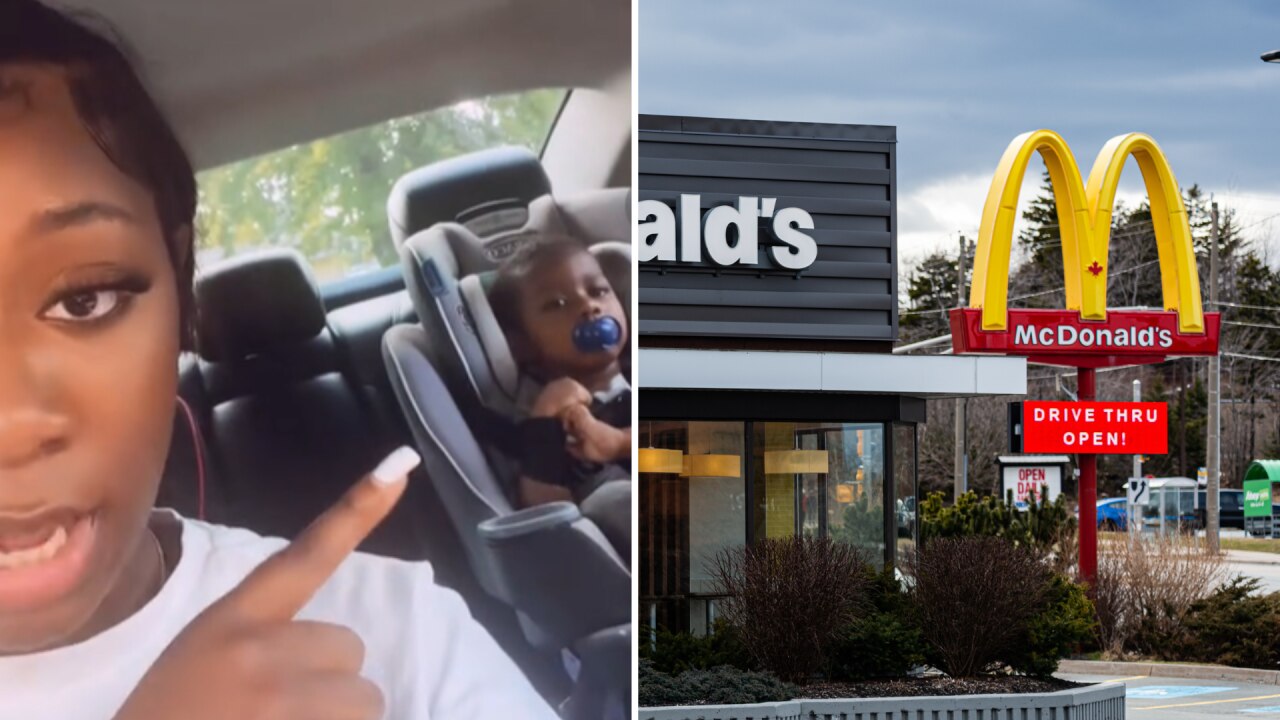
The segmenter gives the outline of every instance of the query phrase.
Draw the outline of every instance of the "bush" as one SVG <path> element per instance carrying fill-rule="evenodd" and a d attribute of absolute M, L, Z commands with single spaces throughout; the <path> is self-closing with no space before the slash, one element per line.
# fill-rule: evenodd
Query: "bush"
<path fill-rule="evenodd" d="M 1220 586 L 1208 597 L 1192 604 L 1184 623 L 1187 633 L 1177 653 L 1181 660 L 1216 663 L 1239 667 L 1275 669 L 1280 665 L 1280 593 L 1258 595 L 1259 580 L 1237 577 Z"/>
<path fill-rule="evenodd" d="M 673 674 L 692 669 L 707 669 L 724 665 L 746 670 L 752 669 L 749 656 L 733 628 L 721 618 L 717 620 L 712 633 L 701 637 L 685 633 L 671 632 L 661 627 L 655 631 L 646 626 L 641 629 L 640 657 L 651 661 L 653 669 L 664 673 Z"/>
<path fill-rule="evenodd" d="M 1012 495 L 1007 502 L 993 496 L 979 497 L 972 492 L 965 493 L 951 506 L 944 506 L 944 496 L 940 491 L 929 495 L 921 505 L 920 524 L 921 542 L 944 537 L 996 537 L 1005 539 L 1016 545 L 1031 548 L 1043 557 L 1064 558 L 1061 569 L 1065 570 L 1065 565 L 1074 555 L 1074 539 L 1077 522 L 1068 509 L 1063 495 L 1052 503 L 1038 503 L 1033 500 L 1026 511 L 1017 510 L 1012 504 Z"/>
<path fill-rule="evenodd" d="M 827 651 L 839 634 L 855 620 L 864 604 L 868 579 L 864 561 L 856 549 L 830 538 L 796 537 L 766 539 L 751 545 L 726 549 L 717 554 L 712 573 L 720 593 L 727 596 L 721 603 L 723 614 L 758 667 L 771 671 L 784 680 L 803 682 L 826 664 Z"/>
<path fill-rule="evenodd" d="M 647 707 L 656 707 L 689 704 L 684 688 L 675 678 L 668 674 L 655 669 L 651 660 L 641 659 L 639 663 L 639 705 Z"/>
<path fill-rule="evenodd" d="M 746 671 L 726 666 L 705 670 L 691 670 L 680 674 L 677 679 L 691 696 L 697 698 L 694 702 L 710 704 L 743 704 L 787 700 L 794 698 L 798 694 L 795 686 L 780 680 L 772 674 L 764 672 Z"/>
<path fill-rule="evenodd" d="M 826 672 L 829 679 L 839 681 L 853 681 L 881 677 L 900 677 L 925 661 L 924 640 L 908 599 L 891 571 L 873 574 L 869 595 L 870 610 L 868 614 L 855 620 L 841 632 L 830 648 Z"/>
<path fill-rule="evenodd" d="M 1164 659 L 1172 659 L 1187 641 L 1184 620 L 1194 603 L 1209 596 L 1223 578 L 1224 562 L 1221 556 L 1208 554 L 1202 540 L 1180 536 L 1128 536 L 1100 543 L 1096 581 L 1092 593 L 1098 619 L 1098 639 L 1102 649 L 1111 655 L 1120 656 L 1128 650 Z"/>
<path fill-rule="evenodd" d="M 1001 661 L 1007 662 L 1025 652 L 1020 647 L 1028 638 L 1034 621 L 1046 608 L 1053 574 L 1033 550 L 998 537 L 945 537 L 931 540 L 918 548 L 909 565 L 914 582 L 911 594 L 931 662 L 953 677 L 969 677 L 987 671 Z"/>
<path fill-rule="evenodd" d="M 798 689 L 769 673 L 739 670 L 725 665 L 705 670 L 689 670 L 674 676 L 655 670 L 651 661 L 643 658 L 640 662 L 639 683 L 639 704 L 643 707 L 704 704 L 745 704 L 786 700 L 796 697 Z"/>
<path fill-rule="evenodd" d="M 1072 582 L 1064 575 L 1054 574 L 1046 590 L 1044 608 L 1029 622 L 1025 639 L 1006 660 L 1014 671 L 1036 677 L 1048 677 L 1057 671 L 1059 661 L 1077 647 L 1091 640 L 1094 636 L 1096 622 L 1094 608 L 1086 593 L 1084 586 Z"/>

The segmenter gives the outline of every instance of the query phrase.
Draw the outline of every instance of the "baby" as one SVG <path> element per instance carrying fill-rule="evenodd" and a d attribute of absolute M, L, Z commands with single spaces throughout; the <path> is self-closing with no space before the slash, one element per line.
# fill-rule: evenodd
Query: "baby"
<path fill-rule="evenodd" d="M 520 483 L 514 494 L 518 504 L 525 507 L 560 500 L 575 500 L 625 557 L 629 549 L 630 519 L 630 388 L 621 370 L 620 357 L 628 342 L 626 312 L 597 260 L 580 242 L 563 236 L 545 235 L 529 242 L 501 266 L 488 297 L 521 371 L 544 386 L 530 407 L 524 408 L 534 422 L 525 424 Z M 559 444 L 548 449 L 548 441 Z"/>

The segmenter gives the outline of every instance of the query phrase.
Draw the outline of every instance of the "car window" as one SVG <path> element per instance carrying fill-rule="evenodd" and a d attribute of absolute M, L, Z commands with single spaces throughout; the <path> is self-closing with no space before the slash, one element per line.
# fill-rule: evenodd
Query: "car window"
<path fill-rule="evenodd" d="M 203 266 L 231 256 L 267 247 L 296 247 L 308 260 L 321 284 L 379 269 L 399 262 L 390 239 L 385 207 L 392 185 L 407 172 L 439 160 L 500 145 L 520 145 L 541 152 L 567 92 L 556 88 L 481 98 L 295 146 L 199 173 L 200 203 L 197 218 L 199 240 L 198 263 Z"/>

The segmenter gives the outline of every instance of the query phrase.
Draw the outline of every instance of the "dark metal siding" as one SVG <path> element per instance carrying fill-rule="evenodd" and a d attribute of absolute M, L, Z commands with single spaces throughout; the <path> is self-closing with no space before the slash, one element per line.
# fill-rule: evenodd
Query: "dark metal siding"
<path fill-rule="evenodd" d="M 691 390 L 680 390 L 645 388 L 640 394 L 640 418 L 653 420 L 675 418 L 692 421 L 714 421 L 737 420 L 801 422 L 821 421 L 828 422 L 862 422 L 885 421 L 926 422 L 926 399 L 899 395 L 853 394 L 826 392 Z"/>
<path fill-rule="evenodd" d="M 726 269 L 711 264 L 643 263 L 640 267 L 640 334 L 721 337 L 893 341 L 897 334 L 896 177 L 896 128 L 883 126 L 769 122 L 641 115 L 639 145 L 639 198 L 661 200 L 677 211 L 680 194 L 700 194 L 703 212 L 714 206 L 735 203 L 739 195 L 778 198 L 778 208 L 796 206 L 812 214 L 819 256 L 813 266 L 798 272 L 774 267 L 765 256 L 772 236 L 761 232 L 761 266 Z"/>

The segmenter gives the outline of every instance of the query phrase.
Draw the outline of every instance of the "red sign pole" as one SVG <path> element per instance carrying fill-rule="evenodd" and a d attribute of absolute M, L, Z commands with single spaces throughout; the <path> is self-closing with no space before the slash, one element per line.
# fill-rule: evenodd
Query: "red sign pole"
<path fill-rule="evenodd" d="M 1091 587 L 1095 584 L 1097 567 L 1096 473 L 1097 467 L 1097 455 L 1092 453 L 1079 454 L 1080 474 L 1078 493 L 1079 571 L 1084 582 Z M 1084 402 L 1096 400 L 1096 370 L 1092 368 L 1079 368 L 1077 376 L 1078 384 L 1078 400 Z"/>

